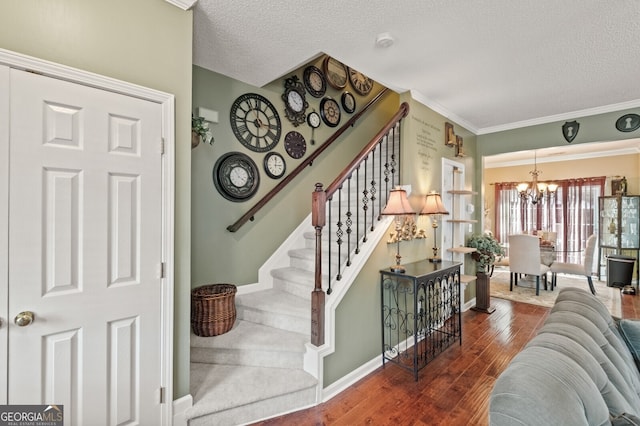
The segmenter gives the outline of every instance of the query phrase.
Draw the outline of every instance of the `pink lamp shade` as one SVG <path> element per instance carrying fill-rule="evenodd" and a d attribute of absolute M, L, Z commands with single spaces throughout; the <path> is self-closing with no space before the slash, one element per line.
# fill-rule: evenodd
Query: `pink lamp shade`
<path fill-rule="evenodd" d="M 395 188 L 390 191 L 389 198 L 385 207 L 381 213 L 381 215 L 401 215 L 414 214 L 415 212 L 411 206 L 408 199 L 406 191 L 400 188 Z"/>
<path fill-rule="evenodd" d="M 441 195 L 436 192 L 432 192 L 426 195 L 426 200 L 423 208 L 420 214 L 423 215 L 435 215 L 437 214 L 448 215 L 449 213 L 444 206 L 442 202 Z"/>

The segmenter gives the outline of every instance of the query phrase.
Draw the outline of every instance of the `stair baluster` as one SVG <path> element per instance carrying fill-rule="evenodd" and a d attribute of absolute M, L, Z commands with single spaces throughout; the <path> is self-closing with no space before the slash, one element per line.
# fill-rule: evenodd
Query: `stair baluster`
<path fill-rule="evenodd" d="M 322 280 L 322 244 L 323 227 L 327 226 L 327 249 L 328 259 L 325 263 L 328 270 L 326 294 L 330 295 L 332 291 L 333 272 L 331 267 L 336 266 L 335 280 L 339 281 L 342 277 L 343 269 L 351 265 L 351 255 L 360 252 L 360 244 L 367 241 L 367 232 L 375 230 L 375 225 L 380 219 L 380 212 L 386 203 L 389 190 L 400 183 L 400 170 L 398 161 L 400 150 L 400 125 L 403 118 L 407 116 L 409 109 L 408 103 L 403 103 L 396 114 L 390 120 L 327 188 L 323 189 L 323 183 L 316 183 L 312 198 L 312 223 L 316 232 L 314 289 L 312 293 L 311 343 L 317 346 L 324 344 L 324 306 L 325 296 Z M 352 218 L 355 211 L 355 235 L 353 235 L 353 225 Z M 379 194 L 384 183 L 384 192 Z M 337 205 L 334 209 L 334 195 Z M 355 185 L 355 195 L 351 195 Z M 343 198 L 347 205 L 343 207 Z M 343 190 L 348 194 L 343 197 Z"/>

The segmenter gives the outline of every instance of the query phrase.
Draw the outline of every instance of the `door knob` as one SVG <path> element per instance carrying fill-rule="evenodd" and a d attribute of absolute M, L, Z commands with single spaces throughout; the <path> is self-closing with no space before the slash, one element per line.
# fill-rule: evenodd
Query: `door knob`
<path fill-rule="evenodd" d="M 24 327 L 29 325 L 34 321 L 35 317 L 33 312 L 29 311 L 23 311 L 16 315 L 15 319 L 14 320 L 15 324 L 21 327 Z"/>

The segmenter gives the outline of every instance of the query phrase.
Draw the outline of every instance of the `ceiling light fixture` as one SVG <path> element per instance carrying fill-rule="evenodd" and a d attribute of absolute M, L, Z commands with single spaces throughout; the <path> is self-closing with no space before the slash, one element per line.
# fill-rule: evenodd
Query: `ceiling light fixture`
<path fill-rule="evenodd" d="M 518 184 L 516 188 L 523 202 L 527 202 L 530 197 L 532 204 L 537 204 L 543 197 L 546 194 L 554 195 L 559 185 L 552 183 L 538 182 L 538 176 L 543 172 L 537 170 L 537 151 L 534 151 L 534 170 L 529 172 L 533 178 L 531 184 L 524 182 Z"/>
<path fill-rule="evenodd" d="M 386 32 L 384 33 L 380 33 L 376 38 L 376 46 L 382 48 L 387 48 L 393 45 L 395 40 L 394 39 L 391 35 L 390 33 Z"/>

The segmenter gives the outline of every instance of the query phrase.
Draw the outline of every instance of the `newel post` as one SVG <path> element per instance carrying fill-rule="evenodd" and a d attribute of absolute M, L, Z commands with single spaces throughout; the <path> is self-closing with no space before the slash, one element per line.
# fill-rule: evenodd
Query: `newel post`
<path fill-rule="evenodd" d="M 325 300 L 325 294 L 322 288 L 322 242 L 321 244 L 322 229 L 326 223 L 326 194 L 321 183 L 316 183 L 315 190 L 312 195 L 312 224 L 315 229 L 315 275 L 314 279 L 315 283 L 314 289 L 311 296 L 311 343 L 316 346 L 320 346 L 324 344 L 324 322 Z"/>

